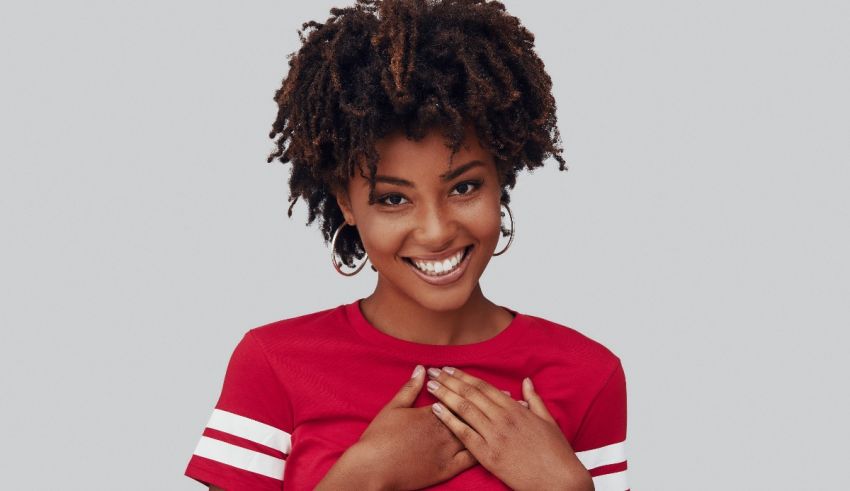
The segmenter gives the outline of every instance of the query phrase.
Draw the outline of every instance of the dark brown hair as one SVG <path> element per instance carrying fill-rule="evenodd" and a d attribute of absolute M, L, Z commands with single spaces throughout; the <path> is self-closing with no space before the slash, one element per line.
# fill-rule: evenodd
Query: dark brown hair
<path fill-rule="evenodd" d="M 302 46 L 289 57 L 289 70 L 274 98 L 279 110 L 268 137 L 278 139 L 268 161 L 292 162 L 288 217 L 299 197 L 308 202 L 308 226 L 318 218 L 326 244 L 344 219 L 333 194 L 345 189 L 356 168 L 369 182 L 373 201 L 378 156 L 374 141 L 400 128 L 412 139 L 422 139 L 431 127 L 441 127 L 453 156 L 461 147 L 466 123 L 472 124 L 483 147 L 493 154 L 502 185 L 501 202 L 507 204 L 519 170 L 539 168 L 552 155 L 562 171 L 569 169 L 561 156 L 560 137 L 556 124 L 556 104 L 551 92 L 552 82 L 534 48 L 534 36 L 496 0 L 357 0 L 353 7 L 330 9 L 331 17 L 324 23 L 306 22 L 298 32 Z M 335 249 L 345 264 L 351 267 L 365 252 L 355 227 L 343 227 Z"/>

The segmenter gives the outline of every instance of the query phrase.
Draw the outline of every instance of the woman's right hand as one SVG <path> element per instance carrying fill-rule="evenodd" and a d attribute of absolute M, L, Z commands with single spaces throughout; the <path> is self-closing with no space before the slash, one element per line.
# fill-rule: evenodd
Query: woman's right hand
<path fill-rule="evenodd" d="M 476 460 L 460 441 L 442 422 L 435 418 L 430 406 L 411 408 L 426 380 L 424 367 L 417 366 L 414 374 L 379 412 L 360 437 L 359 441 L 349 448 L 331 469 L 316 489 L 334 489 L 333 483 L 351 483 L 351 472 L 359 473 L 360 482 L 367 482 L 377 489 L 410 490 L 424 488 L 446 480 L 477 464 Z"/>

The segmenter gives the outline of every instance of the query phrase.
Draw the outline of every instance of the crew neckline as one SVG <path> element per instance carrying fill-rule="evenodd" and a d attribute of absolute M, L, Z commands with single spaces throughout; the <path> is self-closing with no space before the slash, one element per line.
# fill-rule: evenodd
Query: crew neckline
<path fill-rule="evenodd" d="M 358 334 L 371 343 L 390 350 L 406 357 L 437 359 L 449 361 L 462 361 L 487 355 L 500 351 L 507 347 L 513 346 L 524 333 L 529 320 L 528 316 L 505 306 L 500 306 L 514 315 L 513 319 L 504 329 L 491 338 L 478 342 L 459 345 L 439 345 L 422 343 L 405 340 L 392 336 L 379 330 L 366 319 L 360 307 L 361 298 L 343 306 L 350 324 Z"/>

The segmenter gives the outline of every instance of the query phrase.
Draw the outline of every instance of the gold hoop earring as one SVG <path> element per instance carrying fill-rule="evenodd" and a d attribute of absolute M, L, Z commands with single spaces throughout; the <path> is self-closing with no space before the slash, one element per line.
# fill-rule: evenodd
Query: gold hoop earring
<path fill-rule="evenodd" d="M 365 257 L 363 261 L 353 272 L 347 273 L 341 270 L 340 265 L 337 261 L 335 255 L 335 246 L 340 230 L 348 223 L 344 222 L 336 229 L 332 238 L 331 247 L 331 255 L 332 263 L 334 267 L 337 272 L 344 276 L 352 276 L 358 273 L 365 265 L 368 260 L 368 253 Z"/>
<path fill-rule="evenodd" d="M 510 209 L 508 205 L 503 203 L 501 206 L 504 206 L 508 213 L 511 222 L 510 235 L 509 240 L 507 244 L 502 250 L 497 253 L 492 254 L 494 257 L 502 254 L 507 251 L 514 239 L 515 231 L 515 223 L 514 218 Z M 504 214 L 500 212 L 500 217 L 504 217 Z M 501 220 L 500 222 L 500 235 L 501 233 Z"/>

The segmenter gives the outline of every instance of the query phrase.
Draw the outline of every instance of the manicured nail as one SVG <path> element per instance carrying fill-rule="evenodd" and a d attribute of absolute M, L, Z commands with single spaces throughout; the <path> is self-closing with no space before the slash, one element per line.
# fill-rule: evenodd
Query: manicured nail
<path fill-rule="evenodd" d="M 439 383 L 433 380 L 429 380 L 431 381 L 428 381 L 427 386 L 428 390 L 433 392 L 434 391 L 439 387 Z"/>
<path fill-rule="evenodd" d="M 436 402 L 432 404 L 432 411 L 438 415 L 441 415 L 443 411 L 443 405 L 438 402 Z"/>
<path fill-rule="evenodd" d="M 441 369 L 451 375 L 453 375 L 455 371 L 456 370 L 452 367 L 448 366 L 444 367 Z"/>
<path fill-rule="evenodd" d="M 411 378 L 415 378 L 423 371 L 424 367 L 421 365 L 417 365 L 414 370 L 411 376 Z"/>
<path fill-rule="evenodd" d="M 534 390 L 534 387 L 532 382 L 530 378 L 528 377 L 527 376 L 524 380 L 524 382 L 527 381 L 528 386 L 529 390 Z"/>
<path fill-rule="evenodd" d="M 437 378 L 440 374 L 440 369 L 432 367 L 428 369 L 428 373 L 430 377 Z"/>

